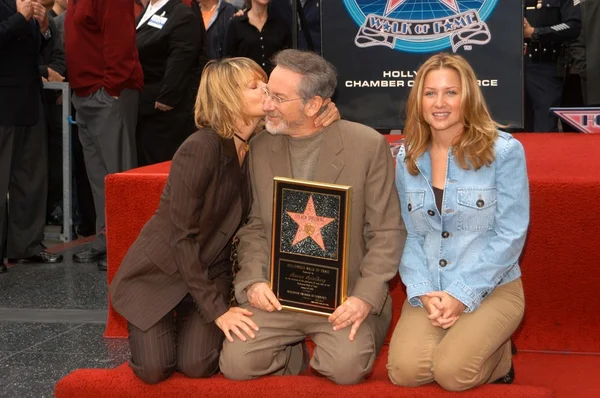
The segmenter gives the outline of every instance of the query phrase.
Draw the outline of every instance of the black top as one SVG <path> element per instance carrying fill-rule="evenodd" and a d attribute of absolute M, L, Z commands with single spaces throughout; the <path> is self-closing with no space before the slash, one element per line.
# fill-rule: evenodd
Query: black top
<path fill-rule="evenodd" d="M 31 126 L 36 124 L 39 118 L 39 103 L 42 91 L 42 83 L 39 66 L 39 55 L 41 50 L 47 43 L 40 32 L 39 24 L 33 18 L 28 22 L 21 14 L 16 12 L 16 0 L 0 0 L 0 122 L 0 126 Z"/>
<path fill-rule="evenodd" d="M 433 190 L 435 198 L 436 206 L 440 214 L 441 214 L 442 210 L 442 205 L 443 199 L 444 189 L 436 188 L 438 187 L 433 186 Z"/>
<path fill-rule="evenodd" d="M 247 14 L 245 15 L 231 19 L 228 26 L 225 44 L 225 56 L 230 57 L 247 57 L 257 62 L 269 75 L 274 66 L 271 63 L 271 57 L 281 50 L 292 47 L 292 38 L 290 28 L 281 20 L 269 14 L 261 32 L 254 26 L 250 24 Z"/>
<path fill-rule="evenodd" d="M 580 1 L 568 0 L 525 0 L 525 17 L 531 26 L 536 30 L 531 41 L 539 41 L 543 43 L 547 43 L 556 42 L 560 43 L 570 41 L 576 39 L 579 34 L 581 26 L 581 12 Z M 538 1 L 540 6 L 538 8 Z"/>
<path fill-rule="evenodd" d="M 149 25 L 150 19 L 144 22 L 136 31 L 136 43 L 139 59 L 144 75 L 144 85 L 139 101 L 139 110 L 144 114 L 151 114 L 155 112 L 154 105 L 156 101 L 174 107 L 182 104 L 187 107 L 188 102 L 194 103 L 197 90 L 192 88 L 198 86 L 200 72 L 199 67 L 201 49 L 204 43 L 205 34 L 189 7 L 184 4 L 179 0 L 170 0 L 155 14 L 166 18 L 163 28 L 159 29 Z M 136 26 L 141 20 L 148 6 L 139 15 L 136 21 Z"/>

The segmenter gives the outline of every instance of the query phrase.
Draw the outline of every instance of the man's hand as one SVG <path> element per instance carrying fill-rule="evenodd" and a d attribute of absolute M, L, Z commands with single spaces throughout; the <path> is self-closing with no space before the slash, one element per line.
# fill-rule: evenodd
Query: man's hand
<path fill-rule="evenodd" d="M 155 102 L 155 109 L 157 109 L 164 112 L 169 111 L 173 109 L 173 107 L 163 104 L 159 102 Z"/>
<path fill-rule="evenodd" d="M 254 307 L 270 312 L 283 309 L 281 305 L 267 283 L 261 282 L 252 285 L 246 290 L 249 303 Z"/>
<path fill-rule="evenodd" d="M 66 79 L 64 77 L 57 72 L 52 69 L 53 68 L 48 67 L 48 81 L 53 82 L 62 82 Z"/>
<path fill-rule="evenodd" d="M 233 332 L 240 340 L 245 341 L 247 340 L 246 335 L 251 338 L 255 338 L 255 333 L 252 331 L 259 331 L 258 327 L 249 317 L 253 315 L 251 311 L 237 307 L 232 307 L 224 314 L 219 317 L 215 320 L 216 325 L 223 331 L 226 337 L 230 342 L 234 342 L 231 332 Z"/>
<path fill-rule="evenodd" d="M 47 32 L 49 23 L 48 20 L 48 15 L 46 9 L 37 0 L 32 3 L 34 9 L 33 16 L 34 19 L 37 20 L 40 25 L 40 32 L 43 34 Z"/>
<path fill-rule="evenodd" d="M 16 3 L 16 8 L 18 13 L 21 13 L 28 22 L 30 21 L 34 14 L 34 3 L 30 0 L 17 0 Z"/>
<path fill-rule="evenodd" d="M 534 31 L 534 28 L 531 26 L 526 18 L 524 18 L 524 22 L 523 29 L 524 38 L 528 38 L 527 39 L 531 38 Z"/>
<path fill-rule="evenodd" d="M 356 334 L 363 321 L 365 320 L 372 308 L 372 306 L 359 298 L 351 296 L 340 306 L 339 306 L 329 318 L 329 321 L 333 326 L 334 331 L 340 330 L 348 326 L 352 325 L 349 338 L 352 342 Z"/>
<path fill-rule="evenodd" d="M 338 120 L 342 118 L 335 104 L 330 99 L 324 100 L 324 107 L 326 104 L 326 108 L 323 111 L 315 120 L 315 127 L 326 127 Z"/>

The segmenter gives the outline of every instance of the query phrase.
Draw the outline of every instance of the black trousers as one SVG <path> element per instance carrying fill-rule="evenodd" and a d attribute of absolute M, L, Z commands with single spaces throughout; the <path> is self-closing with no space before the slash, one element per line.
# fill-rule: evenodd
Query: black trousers
<path fill-rule="evenodd" d="M 560 107 L 563 89 L 563 79 L 558 73 L 558 67 L 556 62 L 533 62 L 527 55 L 524 60 L 525 78 L 525 132 L 558 132 L 558 117 L 551 112 L 549 108 Z"/>
<path fill-rule="evenodd" d="M 62 110 L 62 105 L 56 104 L 57 98 L 57 93 L 53 90 L 45 90 L 45 110 L 47 130 L 48 152 L 48 187 L 47 210 L 47 220 L 54 210 L 56 206 L 62 206 Z"/>
<path fill-rule="evenodd" d="M 141 167 L 171 160 L 179 147 L 187 138 L 197 130 L 194 123 L 193 114 L 193 110 L 189 107 L 175 107 L 173 110 L 165 112 L 157 110 L 150 112 L 144 112 L 140 109 L 138 116 L 136 130 L 136 140 L 138 161 L 138 165 Z"/>
<path fill-rule="evenodd" d="M 43 250 L 42 243 L 46 217 L 47 183 L 47 146 L 46 127 L 42 102 L 40 97 L 39 105 L 40 109 L 40 117 L 38 123 L 34 126 L 0 126 L 0 253 L 2 257 L 13 258 L 24 258 L 29 257 Z"/>

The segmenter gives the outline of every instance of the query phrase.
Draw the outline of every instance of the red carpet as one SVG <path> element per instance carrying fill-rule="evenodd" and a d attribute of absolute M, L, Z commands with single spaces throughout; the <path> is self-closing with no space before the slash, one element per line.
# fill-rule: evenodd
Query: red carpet
<path fill-rule="evenodd" d="M 549 357 L 559 357 L 555 355 L 531 354 L 519 354 L 515 359 L 517 379 L 514 385 L 487 385 L 460 394 L 448 392 L 433 384 L 417 388 L 403 388 L 392 385 L 388 380 L 385 365 L 387 358 L 387 347 L 382 353 L 369 380 L 351 387 L 336 385 L 325 378 L 311 375 L 277 377 L 273 376 L 245 382 L 232 382 L 219 375 L 206 379 L 190 379 L 178 373 L 164 382 L 153 386 L 147 385 L 138 380 L 126 364 L 112 370 L 88 369 L 77 370 L 61 380 L 55 387 L 56 398 L 67 398 L 184 397 L 200 396 L 207 397 L 314 397 L 338 396 L 347 398 L 384 397 L 408 398 L 445 397 L 452 397 L 511 398 L 573 397 L 592 398 L 594 390 L 584 390 L 575 386 L 561 391 L 560 386 L 552 382 L 560 371 L 553 367 L 550 372 L 542 369 L 542 378 L 531 374 L 534 369 L 543 368 Z M 586 369 L 580 366 L 567 373 L 583 372 L 584 377 Z M 534 379 L 539 386 L 523 385 Z M 587 369 L 587 376 L 591 377 L 593 373 Z M 596 366 L 600 363 L 596 357 Z"/>
<path fill-rule="evenodd" d="M 600 213 L 595 202 L 600 196 L 600 136 L 576 134 L 516 134 L 526 149 L 531 195 L 531 224 L 522 263 L 526 302 L 525 320 L 514 337 L 519 350 L 600 353 L 600 316 L 594 307 L 600 283 L 600 270 L 597 266 L 600 225 Z M 112 370 L 77 370 L 61 380 L 56 387 L 57 397 L 208 396 L 322 396 L 435 397 L 454 396 L 433 385 L 415 389 L 396 388 L 388 381 L 385 366 L 387 355 L 381 355 L 369 381 L 353 387 L 336 386 L 325 379 L 312 376 L 265 378 L 249 382 L 234 383 L 217 376 L 207 380 L 191 380 L 178 375 L 157 386 L 147 386 L 135 379 L 126 365 Z M 511 386 L 486 386 L 460 395 L 470 397 L 550 397 L 553 390 L 557 397 L 600 397 L 599 375 L 600 355 L 565 355 L 522 352 L 515 357 L 516 383 Z M 136 238 L 141 228 L 155 210 L 170 167 L 169 162 L 108 176 L 106 182 L 106 209 L 109 270 L 108 281 L 112 280 L 127 250 Z M 127 337 L 125 322 L 110 306 L 105 337 Z M 402 284 L 396 279 L 392 284 L 395 320 L 405 296 Z M 396 140 L 399 136 L 389 136 L 390 140 Z"/>

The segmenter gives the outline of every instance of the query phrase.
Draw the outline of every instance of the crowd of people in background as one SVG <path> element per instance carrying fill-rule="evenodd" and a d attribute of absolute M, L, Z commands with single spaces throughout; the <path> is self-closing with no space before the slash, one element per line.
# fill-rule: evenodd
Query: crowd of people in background
<path fill-rule="evenodd" d="M 4 61 L 0 70 L 0 93 L 3 109 L 0 119 L 2 163 L 0 213 L 0 253 L 11 262 L 53 263 L 62 261 L 62 255 L 50 253 L 42 246 L 46 224 L 62 224 L 62 135 L 63 127 L 61 90 L 41 89 L 41 82 L 68 82 L 72 91 L 72 158 L 74 174 L 74 235 L 79 237 L 96 236 L 89 248 L 72 256 L 75 262 L 98 264 L 99 269 L 106 270 L 106 243 L 104 231 L 104 178 L 109 174 L 170 160 L 182 142 L 196 130 L 193 109 L 201 72 L 208 60 L 238 55 L 253 58 L 268 74 L 270 58 L 278 51 L 292 46 L 291 32 L 292 8 L 287 0 L 116 0 L 112 1 L 92 0 L 3 0 L 0 4 L 0 52 Z M 309 13 L 318 18 L 318 1 L 308 0 L 301 3 Z M 318 31 L 310 31 L 318 43 Z M 0 272 L 6 272 L 6 265 L 1 262 Z M 319 29 L 319 23 L 312 22 L 312 29 Z M 299 45 L 306 47 L 307 40 L 301 39 Z"/>
<path fill-rule="evenodd" d="M 280 50 L 292 47 L 293 8 L 290 0 L 0 0 L 0 163 L 0 253 L 10 261 L 61 262 L 63 256 L 47 252 L 41 243 L 45 224 L 60 224 L 62 209 L 62 157 L 63 101 L 60 91 L 41 90 L 41 82 L 68 82 L 72 90 L 72 153 L 74 174 L 75 232 L 77 236 L 96 236 L 91 246 L 73 257 L 76 262 L 96 262 L 100 269 L 106 269 L 106 245 L 104 231 L 104 179 L 107 174 L 170 160 L 181 143 L 196 130 L 192 112 L 202 69 L 209 60 L 235 56 L 251 57 L 269 75 L 273 67 L 270 59 Z M 559 129 L 556 119 L 549 116 L 548 107 L 560 105 L 566 75 L 557 74 L 558 65 L 568 57 L 567 67 L 561 69 L 580 75 L 582 84 L 572 82 L 566 91 L 583 91 L 583 96 L 568 105 L 600 105 L 600 35 L 593 23 L 600 15 L 600 0 L 571 1 L 527 0 L 524 27 L 525 47 L 526 131 L 555 131 Z M 300 49 L 321 52 L 319 0 L 300 0 L 297 44 Z M 550 49 L 553 56 L 535 58 L 540 53 Z M 0 273 L 7 270 L 0 261 Z"/>

